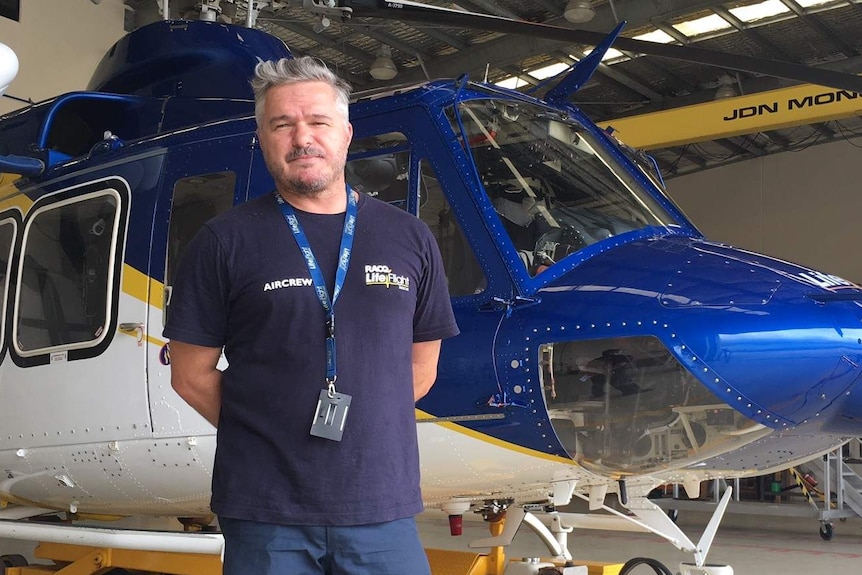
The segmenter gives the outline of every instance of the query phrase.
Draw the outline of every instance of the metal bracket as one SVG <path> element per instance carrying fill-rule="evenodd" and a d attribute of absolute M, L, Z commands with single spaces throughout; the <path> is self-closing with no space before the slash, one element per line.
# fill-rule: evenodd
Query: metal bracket
<path fill-rule="evenodd" d="M 350 19 L 352 16 L 353 9 L 348 7 L 339 6 L 337 0 L 303 0 L 303 7 L 312 13 L 318 15 L 338 18 L 344 22 Z"/>

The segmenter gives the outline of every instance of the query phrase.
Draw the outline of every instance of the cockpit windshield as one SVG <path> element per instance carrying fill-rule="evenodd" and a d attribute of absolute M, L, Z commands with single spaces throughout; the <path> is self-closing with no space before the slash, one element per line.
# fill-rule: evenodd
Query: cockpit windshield
<path fill-rule="evenodd" d="M 462 135 L 471 149 L 479 176 L 493 206 L 529 273 L 535 276 L 567 256 L 590 245 L 620 234 L 651 226 L 669 226 L 677 224 L 669 213 L 582 127 L 553 110 L 532 104 L 506 100 L 484 99 L 460 102 L 452 120 L 454 130 Z"/>

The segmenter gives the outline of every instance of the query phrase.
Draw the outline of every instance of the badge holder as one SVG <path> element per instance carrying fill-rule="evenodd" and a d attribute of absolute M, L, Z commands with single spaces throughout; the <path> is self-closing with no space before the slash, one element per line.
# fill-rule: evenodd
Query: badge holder
<path fill-rule="evenodd" d="M 341 441 L 346 420 L 352 396 L 336 392 L 334 385 L 330 384 L 329 388 L 321 390 L 315 414 L 310 431 L 310 435 L 334 441 Z"/>

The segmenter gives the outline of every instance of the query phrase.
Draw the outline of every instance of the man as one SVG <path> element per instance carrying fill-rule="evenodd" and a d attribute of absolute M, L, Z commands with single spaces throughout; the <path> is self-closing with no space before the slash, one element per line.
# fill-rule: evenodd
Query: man
<path fill-rule="evenodd" d="M 224 574 L 337 575 L 429 574 L 429 567 L 417 535 L 414 516 L 422 510 L 414 402 L 426 394 L 435 380 L 441 340 L 457 334 L 438 249 L 430 231 L 419 219 L 389 205 L 347 189 L 343 172 L 353 128 L 348 120 L 349 86 L 312 58 L 259 63 L 252 84 L 256 97 L 257 132 L 263 154 L 277 189 L 209 221 L 189 245 L 175 282 L 166 337 L 170 338 L 174 390 L 219 430 L 211 501 L 226 539 Z M 223 347 L 229 366 L 223 373 L 215 368 Z"/>

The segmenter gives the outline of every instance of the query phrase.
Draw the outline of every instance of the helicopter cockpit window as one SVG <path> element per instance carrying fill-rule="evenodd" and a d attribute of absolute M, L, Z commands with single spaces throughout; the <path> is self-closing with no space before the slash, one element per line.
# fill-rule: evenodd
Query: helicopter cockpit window
<path fill-rule="evenodd" d="M 406 210 L 408 205 L 409 184 L 408 180 L 410 156 L 407 138 L 403 133 L 394 132 L 361 139 L 354 140 L 351 144 L 345 170 L 347 183 L 356 191 L 367 194 Z"/>
<path fill-rule="evenodd" d="M 166 272 L 165 276 L 166 302 L 169 302 L 169 295 L 177 267 L 188 244 L 205 222 L 232 207 L 236 184 L 236 175 L 232 172 L 219 172 L 189 177 L 178 180 L 174 187 L 170 218 L 166 259 Z M 166 322 L 167 313 L 163 317 Z"/>
<path fill-rule="evenodd" d="M 488 99 L 464 101 L 458 104 L 457 114 L 450 114 L 453 128 L 468 143 L 484 188 L 523 263 L 533 276 L 585 247 L 617 235 L 647 227 L 675 225 L 675 221 L 635 179 L 581 126 L 564 118 L 556 111 L 532 104 Z"/>
<path fill-rule="evenodd" d="M 477 260 L 472 247 L 466 238 L 457 219 L 452 212 L 449 204 L 431 165 L 423 161 L 420 165 L 420 205 L 419 216 L 431 229 L 438 244 L 448 281 L 450 296 L 455 297 L 476 294 L 484 290 L 487 282 L 483 271 Z"/>
<path fill-rule="evenodd" d="M 104 338 L 107 324 L 114 260 L 113 254 L 118 228 L 119 196 L 114 190 L 106 190 L 47 205 L 33 213 L 24 231 L 20 284 L 16 307 L 13 342 L 16 350 L 21 356 L 38 355 L 55 348 L 78 349 L 96 345 Z"/>

